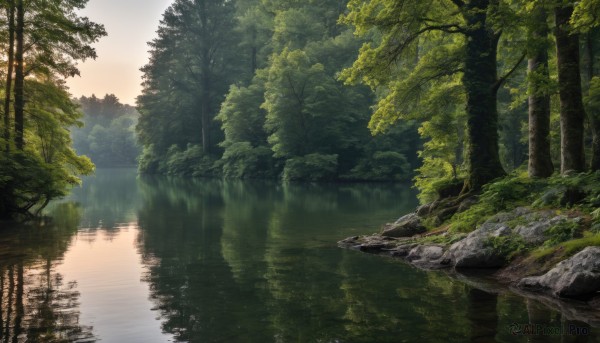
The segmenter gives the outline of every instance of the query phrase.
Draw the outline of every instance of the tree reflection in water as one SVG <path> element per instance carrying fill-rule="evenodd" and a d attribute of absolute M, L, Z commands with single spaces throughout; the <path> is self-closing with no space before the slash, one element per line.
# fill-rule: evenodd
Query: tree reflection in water
<path fill-rule="evenodd" d="M 75 282 L 65 282 L 62 275 L 55 270 L 70 243 L 81 217 L 80 209 L 72 203 L 64 203 L 55 207 L 50 214 L 57 220 L 23 225 L 3 230 L 0 241 L 0 342 L 12 343 L 21 342 L 95 342 L 91 327 L 79 324 L 79 296 Z"/>

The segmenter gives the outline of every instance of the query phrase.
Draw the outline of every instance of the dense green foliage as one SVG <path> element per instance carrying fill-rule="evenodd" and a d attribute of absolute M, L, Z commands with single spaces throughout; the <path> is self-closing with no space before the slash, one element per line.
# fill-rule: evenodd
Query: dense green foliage
<path fill-rule="evenodd" d="M 70 127 L 81 125 L 81 112 L 66 90 L 63 78 L 77 74 L 76 61 L 96 57 L 94 49 L 89 45 L 105 34 L 103 27 L 77 15 L 76 11 L 86 6 L 87 0 L 60 1 L 13 0 L 0 3 L 0 74 L 5 81 L 0 89 L 0 94 L 4 100 L 2 115 L 2 137 L 0 143 L 0 219 L 12 218 L 19 214 L 36 214 L 53 199 L 65 195 L 69 187 L 79 182 L 78 175 L 91 173 L 94 166 L 88 158 L 77 155 L 71 146 Z"/>
<path fill-rule="evenodd" d="M 72 130 L 73 145 L 78 153 L 88 156 L 97 167 L 108 167 L 135 166 L 140 150 L 137 144 L 134 129 L 138 118 L 138 114 L 134 107 L 120 103 L 116 96 L 107 94 L 102 100 L 93 95 L 89 97 L 82 97 L 78 100 L 84 115 L 82 119 L 83 127 Z"/>
<path fill-rule="evenodd" d="M 145 173 L 161 173 L 195 175 L 219 175 L 236 178 L 281 178 L 285 180 L 408 180 L 419 163 L 416 154 L 420 144 L 415 122 L 404 123 L 384 134 L 372 138 L 367 127 L 374 94 L 364 86 L 345 86 L 336 78 L 340 70 L 351 65 L 363 40 L 353 36 L 350 28 L 337 24 L 337 19 L 345 9 L 346 1 L 325 2 L 239 1 L 234 2 L 214 1 L 205 2 L 176 1 L 165 13 L 159 32 L 159 38 L 152 42 L 152 59 L 143 70 L 145 74 L 144 93 L 137 99 L 141 115 L 138 130 L 144 149 L 140 162 L 140 170 Z M 193 42 L 208 47 L 211 36 L 227 36 L 213 52 L 220 57 L 211 61 L 214 65 L 194 65 L 204 60 L 202 48 L 191 51 Z M 197 36 L 193 30 L 181 31 L 180 27 L 191 13 L 220 19 L 218 24 L 204 31 L 202 20 L 190 22 L 203 34 Z M 182 60 L 176 49 L 188 51 L 189 60 Z M 214 69 L 222 74 L 211 74 Z M 233 23 L 226 27 L 220 23 Z"/>
<path fill-rule="evenodd" d="M 464 181 L 463 192 L 478 191 L 488 182 L 528 163 L 530 176 L 549 176 L 562 163 L 561 171 L 584 171 L 580 161 L 591 158 L 593 170 L 600 159 L 600 126 L 596 117 L 596 79 L 598 75 L 598 19 L 585 13 L 598 7 L 597 1 L 572 2 L 503 0 L 414 2 L 383 0 L 359 0 L 324 2 L 238 0 L 233 2 L 180 0 L 175 2 L 165 13 L 159 29 L 159 38 L 150 43 L 152 58 L 144 68 L 145 88 L 137 103 L 142 114 L 138 129 L 145 150 L 140 162 L 141 172 L 234 177 L 239 178 L 266 177 L 290 180 L 403 180 L 416 171 L 415 182 L 423 202 L 435 200 L 441 188 Z M 580 65 L 572 60 L 573 44 L 580 34 L 587 42 Z M 568 77 L 571 66 L 587 70 L 583 89 L 578 91 L 576 78 Z M 590 117 L 590 129 L 583 133 L 582 111 L 580 96 Z M 585 156 L 577 152 L 577 145 L 586 142 Z M 550 32 L 560 36 L 556 50 Z M 206 49 L 217 57 L 206 61 Z M 216 25 L 205 27 L 212 17 Z M 215 37 L 225 37 L 215 46 Z"/>

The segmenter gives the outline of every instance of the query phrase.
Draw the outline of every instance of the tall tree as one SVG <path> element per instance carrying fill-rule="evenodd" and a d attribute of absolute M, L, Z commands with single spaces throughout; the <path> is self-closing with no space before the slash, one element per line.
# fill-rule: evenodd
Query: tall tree
<path fill-rule="evenodd" d="M 550 96 L 547 84 L 549 79 L 548 54 L 548 40 L 549 30 L 547 22 L 547 11 L 539 4 L 535 4 L 529 18 L 528 33 L 528 73 L 529 95 L 529 155 L 528 172 L 531 177 L 547 177 L 552 175 L 554 169 L 551 157 L 550 148 Z"/>
<path fill-rule="evenodd" d="M 401 117 L 410 117 L 410 113 L 418 112 L 417 105 L 410 109 L 405 105 L 408 99 L 419 99 L 423 91 L 431 87 L 439 89 L 453 82 L 451 74 L 462 73 L 461 83 L 466 99 L 465 109 L 467 120 L 467 175 L 463 192 L 479 190 L 484 184 L 504 174 L 498 151 L 498 132 L 497 92 L 507 78 L 516 70 L 525 55 L 501 77 L 497 77 L 497 51 L 501 30 L 502 12 L 499 8 L 500 2 L 496 0 L 439 0 L 431 2 L 419 2 L 380 0 L 362 1 L 356 0 L 349 3 L 350 12 L 344 17 L 346 21 L 356 26 L 357 33 L 365 35 L 374 31 L 382 35 L 376 42 L 379 46 L 365 45 L 353 67 L 343 75 L 350 81 L 364 80 L 372 87 L 388 93 L 380 102 L 371 124 L 385 126 Z M 446 59 L 439 58 L 440 48 L 435 46 L 429 48 L 430 53 L 428 68 L 423 60 L 428 51 L 422 51 L 422 45 L 435 42 L 442 47 L 453 41 L 457 52 Z M 421 68 L 405 68 L 414 58 L 416 50 Z M 411 85 L 397 79 L 414 80 Z M 459 35 L 459 39 L 451 37 Z"/>
<path fill-rule="evenodd" d="M 4 110 L 4 116 L 3 120 L 4 124 L 4 136 L 6 147 L 6 153 L 10 151 L 10 136 L 11 129 L 10 124 L 10 106 L 13 80 L 14 58 L 15 24 L 15 5 L 14 0 L 8 0 L 6 3 L 7 18 L 8 24 L 7 28 L 8 32 L 7 69 L 5 89 Z"/>
<path fill-rule="evenodd" d="M 151 55 L 150 62 L 142 68 L 144 74 L 143 93 L 138 99 L 138 104 L 141 115 L 139 126 L 140 136 L 144 144 L 148 146 L 161 140 L 165 141 L 155 146 L 159 154 L 164 154 L 173 143 L 183 148 L 187 143 L 200 144 L 205 155 L 211 154 L 218 143 L 217 137 L 212 137 L 219 133 L 213 119 L 233 77 L 241 67 L 235 62 L 234 50 L 237 43 L 237 38 L 234 30 L 234 2 L 222 0 L 177 0 L 165 12 L 158 31 L 158 38 L 151 42 Z M 149 122 L 166 121 L 160 129 Z M 183 132 L 175 133 L 175 129 L 180 127 Z"/>
<path fill-rule="evenodd" d="M 586 170 L 584 148 L 584 129 L 585 111 L 583 106 L 580 71 L 579 34 L 571 29 L 569 22 L 573 13 L 573 2 L 565 4 L 560 4 L 554 9 L 556 46 L 558 70 L 560 103 L 561 141 L 561 173 L 566 173 L 571 171 L 580 172 Z"/>
<path fill-rule="evenodd" d="M 24 15 L 24 7 L 23 0 L 16 0 L 16 23 L 15 32 L 16 36 L 15 67 L 14 107 L 15 125 L 15 145 L 18 150 L 22 150 L 24 145 L 24 80 L 24 28 L 25 24 Z"/>

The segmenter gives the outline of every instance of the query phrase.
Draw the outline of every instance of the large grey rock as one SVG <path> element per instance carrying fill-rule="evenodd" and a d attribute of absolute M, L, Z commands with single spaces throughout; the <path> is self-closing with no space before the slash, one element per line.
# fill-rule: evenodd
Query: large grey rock
<path fill-rule="evenodd" d="M 541 292 L 548 292 L 555 296 L 574 298 L 591 296 L 600 291 L 600 247 L 588 247 L 583 250 L 572 257 L 559 263 L 544 275 L 524 278 L 518 283 L 518 287 L 524 289 Z"/>
<path fill-rule="evenodd" d="M 511 229 L 502 222 L 498 223 L 490 222 L 486 222 L 476 230 L 472 232 L 465 238 L 458 242 L 452 244 L 448 251 L 443 258 L 450 261 L 457 268 L 492 268 L 504 266 L 507 261 L 505 253 L 492 248 L 488 243 L 492 238 L 511 234 Z"/>
<path fill-rule="evenodd" d="M 412 213 L 404 216 L 400 218 L 395 222 L 391 224 L 386 224 L 381 235 L 388 237 L 409 237 L 425 232 L 426 228 L 421 224 L 421 219 L 416 213 Z"/>

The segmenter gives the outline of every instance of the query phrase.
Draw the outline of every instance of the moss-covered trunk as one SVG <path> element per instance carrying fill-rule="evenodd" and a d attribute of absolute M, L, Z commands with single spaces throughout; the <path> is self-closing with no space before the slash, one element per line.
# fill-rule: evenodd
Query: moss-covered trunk
<path fill-rule="evenodd" d="M 490 0 L 475 0 L 470 2 L 463 11 L 467 24 L 467 32 L 466 55 L 463 82 L 467 96 L 467 124 L 468 148 L 468 177 L 463 191 L 476 191 L 490 181 L 505 174 L 500 162 L 498 146 L 497 78 L 497 49 L 498 37 L 489 26 L 487 22 L 487 13 L 490 6 Z"/>
<path fill-rule="evenodd" d="M 569 21 L 573 12 L 573 5 L 555 7 L 555 29 L 559 86 L 561 134 L 561 173 L 565 173 L 570 171 L 581 172 L 585 170 L 584 139 L 584 125 L 585 113 L 582 100 L 581 79 L 580 72 L 579 35 L 569 30 Z"/>

